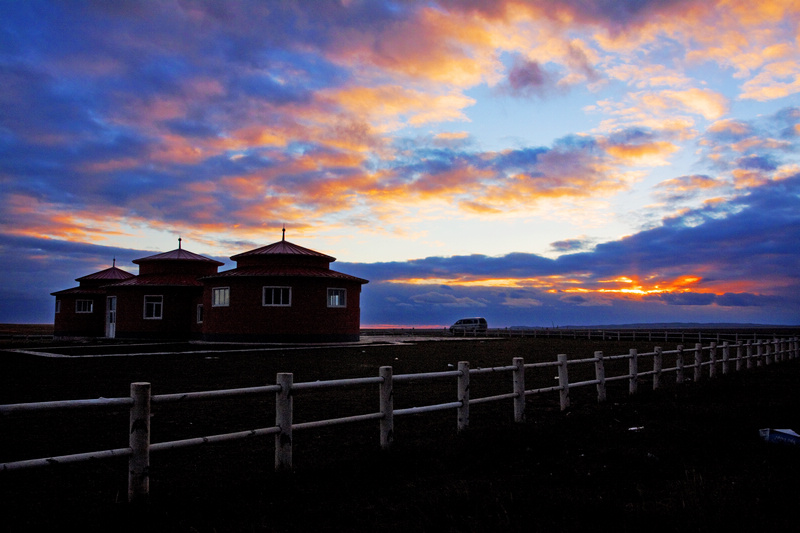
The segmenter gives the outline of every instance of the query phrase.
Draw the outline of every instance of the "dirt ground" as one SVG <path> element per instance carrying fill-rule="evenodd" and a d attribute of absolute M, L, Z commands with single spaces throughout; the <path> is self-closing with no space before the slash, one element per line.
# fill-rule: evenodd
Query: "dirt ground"
<path fill-rule="evenodd" d="M 151 456 L 151 502 L 140 506 L 126 504 L 126 461 L 114 460 L 0 473 L 1 532 L 50 531 L 74 528 L 84 531 L 244 532 L 371 531 L 465 532 L 506 531 L 796 531 L 800 447 L 767 443 L 758 436 L 761 428 L 800 428 L 800 362 L 794 360 L 679 386 L 672 383 L 655 393 L 642 385 L 637 396 L 628 397 L 626 385 L 609 389 L 609 401 L 599 406 L 589 391 L 574 394 L 569 411 L 559 411 L 557 394 L 528 398 L 526 424 L 513 424 L 510 401 L 473 406 L 470 431 L 456 434 L 454 413 L 446 412 L 396 419 L 396 446 L 389 452 L 379 451 L 376 423 L 363 423 L 295 433 L 295 472 L 284 476 L 273 473 L 273 442 L 264 438 L 164 452 Z M 155 393 L 235 387 L 274 382 L 275 371 L 293 371 L 297 381 L 376 375 L 380 365 L 393 364 L 396 373 L 441 370 L 462 359 L 474 366 L 508 364 L 513 356 L 552 361 L 556 352 L 588 356 L 595 350 L 627 354 L 627 345 L 548 341 L 476 340 L 456 343 L 421 342 L 413 346 L 364 346 L 339 349 L 208 355 L 169 354 L 106 358 L 45 358 L 0 351 L 0 403 L 125 396 L 131 381 L 152 381 Z M 0 461 L 125 446 L 126 412 L 94 413 L 90 420 L 73 413 L 0 417 Z M 153 414 L 153 442 L 173 438 L 178 429 L 203 436 L 235 423 L 271 425 L 269 401 L 255 400 L 196 405 Z M 441 393 L 420 387 L 398 393 L 398 401 L 427 402 Z M 325 395 L 321 400 L 335 414 L 355 407 Z M 377 407 L 373 390 L 351 401 Z M 298 417 L 311 415 L 307 400 L 297 395 Z"/>

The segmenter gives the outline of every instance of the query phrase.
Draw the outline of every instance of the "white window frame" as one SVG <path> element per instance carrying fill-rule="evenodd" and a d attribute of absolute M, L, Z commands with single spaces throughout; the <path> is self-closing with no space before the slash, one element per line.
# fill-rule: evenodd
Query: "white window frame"
<path fill-rule="evenodd" d="M 212 307 L 230 307 L 230 287 L 213 287 L 212 290 Z M 222 294 L 226 295 L 223 297 L 221 297 Z"/>
<path fill-rule="evenodd" d="M 163 319 L 164 305 L 164 300 L 163 295 L 144 295 L 143 318 L 146 320 L 159 320 Z M 148 316 L 148 305 L 152 306 L 152 316 Z"/>
<path fill-rule="evenodd" d="M 262 306 L 267 307 L 290 307 L 292 304 L 292 288 L 289 286 L 264 286 L 262 289 Z M 283 302 L 283 298 L 281 296 L 281 302 L 275 304 L 274 294 L 275 296 L 274 289 L 279 289 L 282 296 L 284 289 L 288 294 L 288 302 Z M 269 303 L 266 297 L 267 291 L 271 290 L 271 297 Z"/>
<path fill-rule="evenodd" d="M 204 315 L 204 308 L 203 304 L 198 304 L 196 308 L 196 322 L 199 324 L 203 323 Z"/>
<path fill-rule="evenodd" d="M 89 300 L 81 299 L 76 301 L 76 305 L 75 310 L 76 314 L 88 314 L 93 313 L 94 305 L 94 300 Z M 85 309 L 87 303 L 88 305 L 88 309 L 89 310 Z"/>
<path fill-rule="evenodd" d="M 344 288 L 327 288 L 327 308 L 347 308 L 347 290 Z M 341 295 L 341 302 L 340 300 Z"/>

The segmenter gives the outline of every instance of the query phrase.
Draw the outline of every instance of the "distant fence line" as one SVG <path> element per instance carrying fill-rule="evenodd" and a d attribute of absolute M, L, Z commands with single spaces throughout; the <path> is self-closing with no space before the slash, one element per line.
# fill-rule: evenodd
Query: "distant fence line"
<path fill-rule="evenodd" d="M 679 343 L 696 342 L 700 343 L 713 341 L 719 345 L 725 341 L 732 343 L 746 342 L 748 340 L 756 341 L 760 338 L 774 338 L 785 337 L 788 333 L 794 335 L 798 328 L 766 328 L 747 331 L 738 330 L 722 331 L 715 329 L 642 329 L 634 328 L 612 329 L 582 328 L 556 328 L 491 328 L 482 333 L 474 332 L 451 333 L 445 328 L 400 328 L 364 329 L 360 332 L 363 336 L 386 335 L 398 335 L 433 336 L 444 335 L 460 337 L 543 338 L 575 339 L 613 341 L 659 341 Z"/>
<path fill-rule="evenodd" d="M 800 358 L 800 341 L 798 337 L 778 339 L 703 345 L 697 342 L 692 349 L 679 346 L 673 351 L 655 347 L 652 352 L 641 353 L 631 348 L 627 354 L 607 356 L 596 350 L 591 358 L 569 359 L 566 354 L 558 354 L 556 361 L 527 363 L 520 357 L 513 358 L 512 365 L 472 369 L 467 361 L 458 362 L 457 370 L 395 375 L 391 366 L 380 367 L 378 376 L 360 378 L 294 383 L 292 373 L 278 373 L 275 385 L 233 389 L 171 394 L 151 395 L 151 383 L 131 383 L 129 397 L 61 401 L 0 405 L 0 414 L 105 407 L 129 407 L 129 447 L 123 448 L 2 463 L 0 472 L 117 457 L 128 457 L 128 501 L 136 501 L 149 496 L 150 453 L 160 451 L 261 436 L 274 435 L 275 470 L 283 473 L 293 469 L 292 450 L 294 431 L 372 420 L 379 422 L 379 441 L 382 449 L 390 448 L 394 440 L 394 417 L 445 410 L 456 410 L 457 432 L 469 428 L 470 406 L 478 404 L 506 400 L 512 400 L 515 422 L 524 422 L 526 418 L 526 397 L 558 391 L 561 411 L 570 407 L 570 390 L 582 387 L 596 387 L 598 402 L 605 402 L 609 382 L 628 381 L 628 395 L 636 394 L 644 379 L 651 377 L 653 391 L 663 386 L 665 374 L 674 373 L 676 383 L 701 380 L 705 369 L 708 378 Z M 259 395 L 275 394 L 275 425 L 270 427 L 157 443 L 150 443 L 151 406 L 171 403 Z M 294 393 L 298 391 L 378 385 L 379 392 L 379 411 L 339 418 L 305 422 L 294 422 Z M 395 409 L 393 388 L 396 383 L 447 378 L 457 379 L 457 397 L 455 401 L 417 407 Z M 481 374 L 509 373 L 512 378 L 512 391 L 478 398 L 470 397 L 470 379 Z M 526 388 L 526 371 L 556 367 L 558 385 L 536 388 Z M 578 365 L 590 366 L 582 374 L 593 378 L 570 381 L 570 368 Z M 608 367 L 627 368 L 624 373 L 609 376 Z M 652 370 L 641 370 L 643 360 L 652 359 Z M 665 359 L 673 365 L 665 367 Z"/>

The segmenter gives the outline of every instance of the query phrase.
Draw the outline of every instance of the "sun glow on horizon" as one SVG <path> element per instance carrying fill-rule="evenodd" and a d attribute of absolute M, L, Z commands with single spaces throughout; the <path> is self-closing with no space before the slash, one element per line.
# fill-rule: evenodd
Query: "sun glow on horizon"
<path fill-rule="evenodd" d="M 698 291 L 689 288 L 702 280 L 701 276 L 687 275 L 670 281 L 662 280 L 652 284 L 643 283 L 630 276 L 621 276 L 611 279 L 604 279 L 591 282 L 585 279 L 568 278 L 563 276 L 552 276 L 532 278 L 512 278 L 470 279 L 466 276 L 457 277 L 413 278 L 387 280 L 386 283 L 424 286 L 425 285 L 440 285 L 464 287 L 507 288 L 536 288 L 543 289 L 550 293 L 618 294 L 642 296 L 665 293 L 679 293 L 694 292 L 716 294 L 723 293 L 707 290 Z M 600 286 L 599 284 L 617 284 L 614 288 Z M 598 285 L 593 288 L 592 283 Z"/>

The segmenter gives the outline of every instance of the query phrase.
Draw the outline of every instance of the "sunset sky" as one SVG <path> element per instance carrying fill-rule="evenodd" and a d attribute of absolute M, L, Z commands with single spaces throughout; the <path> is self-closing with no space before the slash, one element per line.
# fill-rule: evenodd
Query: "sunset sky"
<path fill-rule="evenodd" d="M 721 322 L 800 325 L 800 1 L 786 0 L 299 1 L 0 1 L 0 289 L 0 322 L 52 323 L 55 291 L 78 285 L 74 280 L 112 265 L 137 273 L 133 259 L 182 247 L 235 266 L 228 257 L 279 240 L 285 224 L 287 241 L 337 257 L 332 269 L 371 280 L 362 290 L 361 325 L 444 326 L 464 316 L 486 316 L 490 327 L 619 324 L 639 322 Z"/>

